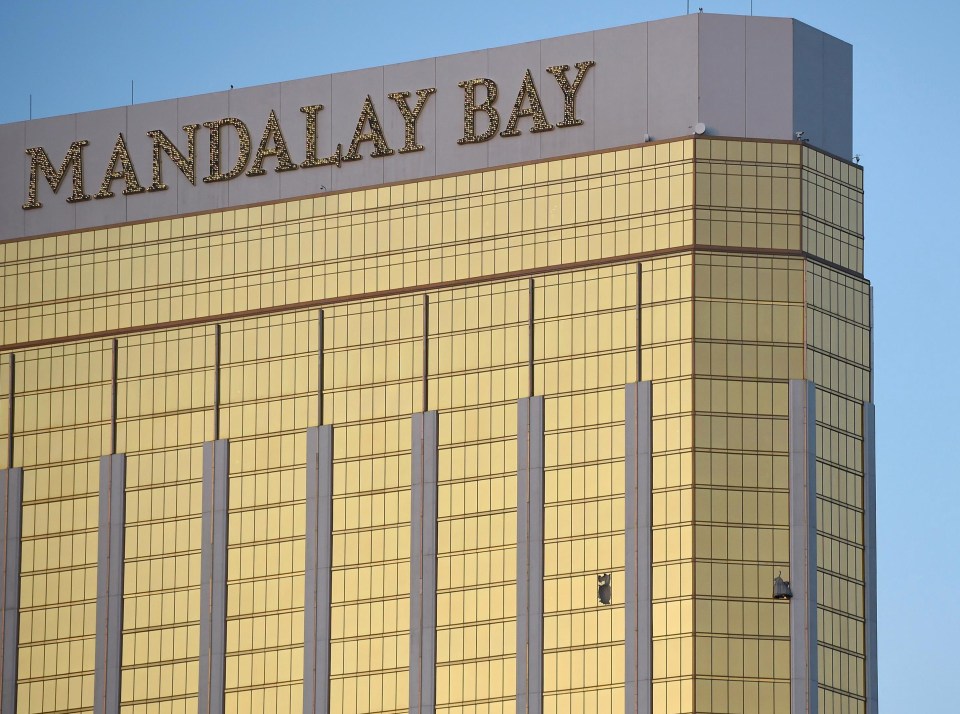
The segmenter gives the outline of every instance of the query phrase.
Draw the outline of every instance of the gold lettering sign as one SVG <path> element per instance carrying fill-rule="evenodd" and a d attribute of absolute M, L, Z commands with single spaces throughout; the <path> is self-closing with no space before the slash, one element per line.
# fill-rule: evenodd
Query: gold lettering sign
<path fill-rule="evenodd" d="M 369 155 L 374 158 L 388 156 L 394 153 L 388 145 L 382 129 L 370 95 L 366 96 L 348 152 L 343 157 L 343 161 L 356 161 L 362 158 L 359 152 L 360 144 L 369 141 L 373 142 L 375 150 Z M 371 130 L 365 133 L 364 129 L 368 124 Z"/>
<path fill-rule="evenodd" d="M 121 179 L 125 181 L 125 187 L 122 195 L 131 195 L 144 192 L 145 188 L 140 185 L 122 133 L 120 133 L 112 153 L 100 188 L 94 198 L 101 199 L 112 197 L 114 193 L 110 190 L 113 181 Z M 118 161 L 121 169 L 116 170 Z"/>
<path fill-rule="evenodd" d="M 301 168 L 307 168 L 331 165 L 335 165 L 339 168 L 342 162 L 342 144 L 338 144 L 334 153 L 328 157 L 318 158 L 317 153 L 317 113 L 324 108 L 322 104 L 300 107 L 300 111 L 306 115 L 306 159 L 300 164 Z"/>
<path fill-rule="evenodd" d="M 527 69 L 506 128 L 500 135 L 504 137 L 516 136 L 521 133 L 516 129 L 520 118 L 530 116 L 533 120 L 533 127 L 529 130 L 534 133 L 553 130 L 553 126 L 547 121 L 531 72 Z M 523 108 L 524 103 L 528 104 L 527 108 Z"/>
<path fill-rule="evenodd" d="M 556 127 L 568 127 L 582 125 L 583 121 L 575 117 L 575 97 L 589 68 L 596 64 L 592 61 L 576 62 L 577 75 L 573 83 L 569 83 L 565 73 L 569 70 L 569 65 L 560 65 L 549 67 L 545 70 L 554 76 L 564 95 L 564 119 L 558 123 Z"/>
<path fill-rule="evenodd" d="M 410 106 L 411 91 L 396 91 L 385 94 L 393 102 L 403 124 L 402 148 L 395 152 L 390 145 L 371 95 L 365 96 L 347 151 L 340 142 L 326 156 L 321 146 L 318 125 L 322 104 L 309 104 L 298 108 L 304 116 L 304 159 L 299 163 L 294 159 L 275 110 L 270 109 L 257 149 L 254 153 L 249 128 L 240 118 L 229 117 L 183 126 L 186 137 L 185 151 L 159 129 L 145 132 L 152 145 L 152 180 L 148 187 L 141 186 L 124 134 L 118 134 L 98 191 L 93 197 L 84 192 L 84 148 L 90 144 L 86 139 L 72 142 L 58 170 L 43 147 L 27 148 L 31 166 L 23 210 L 37 209 L 43 205 L 38 198 L 41 174 L 55 194 L 69 171 L 72 176 L 72 192 L 66 199 L 69 203 L 114 197 L 114 181 L 124 180 L 123 196 L 168 190 L 163 180 L 163 161 L 165 155 L 193 186 L 197 181 L 196 163 L 197 133 L 201 126 L 209 130 L 209 174 L 202 179 L 204 183 L 228 181 L 244 174 L 250 178 L 267 174 L 264 164 L 268 158 L 275 157 L 274 172 L 282 172 L 326 166 L 341 168 L 344 163 L 362 160 L 361 146 L 368 142 L 372 144 L 371 158 L 385 158 L 393 155 L 425 151 L 426 147 L 418 141 L 418 123 L 431 96 L 437 93 L 436 87 L 415 89 L 416 102 Z M 528 131 L 534 133 L 582 125 L 584 121 L 576 116 L 576 97 L 594 61 L 586 60 L 574 64 L 577 72 L 572 81 L 568 77 L 569 65 L 550 66 L 544 71 L 553 76 L 563 97 L 563 119 L 554 125 L 549 120 L 531 69 L 526 69 L 521 79 L 515 101 L 503 130 L 499 131 L 502 118 L 496 105 L 500 88 L 492 79 L 481 77 L 458 82 L 457 86 L 463 90 L 463 133 L 456 143 L 462 145 L 486 142 L 497 137 L 511 138 L 521 135 L 521 119 L 531 119 Z M 227 128 L 235 133 L 239 153 L 228 171 L 223 170 L 221 150 Z"/>
<path fill-rule="evenodd" d="M 54 169 L 45 150 L 41 147 L 30 148 L 25 151 L 31 158 L 31 166 L 27 201 L 21 206 L 25 210 L 41 208 L 43 204 L 38 201 L 38 176 L 41 172 L 53 192 L 57 192 L 68 169 L 72 166 L 72 194 L 66 199 L 68 203 L 90 200 L 91 196 L 84 194 L 83 175 L 83 163 L 82 148 L 90 143 L 85 140 L 72 142 L 59 170 Z"/>
<path fill-rule="evenodd" d="M 496 83 L 486 78 L 477 78 L 460 82 L 458 86 L 464 89 L 464 118 L 463 137 L 456 142 L 460 144 L 466 144 L 484 142 L 492 138 L 496 133 L 499 127 L 499 112 L 493 107 L 498 95 L 498 89 Z M 479 111 L 486 113 L 488 118 L 488 128 L 481 134 L 476 134 L 476 115 Z M 479 85 L 486 89 L 486 99 L 480 104 L 476 104 L 476 89 Z"/>
<path fill-rule="evenodd" d="M 147 191 L 156 191 L 165 190 L 169 187 L 162 182 L 162 157 L 161 152 L 165 153 L 190 182 L 192 185 L 196 185 L 195 153 L 196 135 L 199 126 L 198 124 L 184 126 L 183 130 L 187 133 L 187 156 L 185 157 L 163 132 L 158 130 L 148 131 L 146 135 L 153 140 L 153 181 Z"/>
<path fill-rule="evenodd" d="M 398 152 L 406 153 L 424 150 L 424 147 L 416 143 L 416 123 L 428 97 L 436 92 L 436 88 L 417 89 L 418 102 L 411 111 L 407 102 L 410 92 L 397 92 L 389 94 L 389 98 L 394 100 L 404 120 L 405 128 L 405 144 Z"/>
<path fill-rule="evenodd" d="M 262 167 L 264 159 L 269 156 L 276 156 L 278 161 L 275 171 L 280 172 L 294 170 L 298 168 L 297 164 L 292 161 L 275 112 L 271 110 L 258 150 L 251 169 L 247 172 L 247 176 L 257 176 L 267 173 Z M 272 140 L 274 147 L 268 149 L 268 144 Z"/>
<path fill-rule="evenodd" d="M 241 174 L 249 161 L 251 150 L 251 143 L 249 130 L 244 122 L 236 118 L 229 117 L 210 122 L 206 122 L 202 125 L 210 130 L 210 174 L 202 180 L 207 183 L 230 180 Z M 237 159 L 231 170 L 226 173 L 221 173 L 221 131 L 224 126 L 231 126 L 237 133 L 240 147 Z"/>

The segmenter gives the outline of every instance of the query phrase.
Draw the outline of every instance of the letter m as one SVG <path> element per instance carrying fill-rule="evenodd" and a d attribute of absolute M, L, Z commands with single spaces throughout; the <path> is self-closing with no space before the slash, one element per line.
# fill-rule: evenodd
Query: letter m
<path fill-rule="evenodd" d="M 54 168 L 45 150 L 41 147 L 28 148 L 25 153 L 31 157 L 31 166 L 28 190 L 28 201 L 21 206 L 25 210 L 39 208 L 43 205 L 37 200 L 38 192 L 38 179 L 41 172 L 54 193 L 58 191 L 63 180 L 68 170 L 72 165 L 72 193 L 66 200 L 71 203 L 89 200 L 91 196 L 84 194 L 83 181 L 83 166 L 82 147 L 90 143 L 84 139 L 72 143 L 58 170 Z"/>

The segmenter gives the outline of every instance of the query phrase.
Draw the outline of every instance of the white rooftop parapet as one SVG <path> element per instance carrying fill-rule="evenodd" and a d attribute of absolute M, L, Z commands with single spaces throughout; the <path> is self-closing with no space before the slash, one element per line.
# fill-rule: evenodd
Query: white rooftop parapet
<path fill-rule="evenodd" d="M 689 135 L 699 122 L 709 135 L 793 140 L 797 131 L 813 146 L 847 159 L 852 153 L 852 46 L 792 19 L 697 14 L 450 56 L 184 98 L 0 125 L 0 239 L 38 236 L 268 202 L 614 148 Z"/>

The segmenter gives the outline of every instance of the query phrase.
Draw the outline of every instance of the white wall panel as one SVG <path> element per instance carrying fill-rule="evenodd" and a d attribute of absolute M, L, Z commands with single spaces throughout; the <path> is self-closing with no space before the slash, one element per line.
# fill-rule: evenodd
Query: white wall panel
<path fill-rule="evenodd" d="M 646 134 L 657 140 L 688 136 L 694 123 L 704 121 L 710 134 L 792 140 L 795 128 L 804 130 L 812 145 L 847 158 L 852 154 L 852 47 L 795 20 L 699 14 L 438 58 L 166 101 L 0 126 L 0 239 L 59 233 L 108 224 L 167 217 L 480 169 L 642 143 Z M 197 135 L 197 186 L 192 186 L 166 158 L 164 176 L 171 190 L 72 204 L 67 203 L 70 176 L 56 197 L 40 177 L 40 209 L 23 211 L 30 165 L 25 148 L 43 146 L 57 169 L 73 140 L 85 139 L 85 188 L 91 196 L 98 189 L 118 132 L 124 132 L 141 184 L 151 182 L 152 152 L 147 130 L 161 129 L 185 152 L 186 138 L 181 126 L 236 116 L 250 128 L 253 159 L 271 109 L 275 110 L 294 163 L 305 160 L 305 105 L 318 103 L 318 156 L 330 156 L 339 142 L 347 152 L 367 94 L 372 99 L 392 155 L 373 159 L 371 142 L 361 145 L 362 159 L 336 166 L 276 172 L 276 158 L 265 160 L 266 175 L 203 183 L 209 172 L 209 129 L 201 128 Z M 549 122 L 555 126 L 563 118 L 563 93 L 546 66 L 568 64 L 570 81 L 576 76 L 576 62 L 595 60 L 577 95 L 577 115 L 584 125 L 531 134 L 531 118 L 520 119 L 520 136 L 502 137 L 526 70 L 530 69 Z M 496 81 L 499 91 L 495 106 L 500 115 L 499 133 L 487 141 L 464 145 L 464 92 L 457 83 L 481 76 Z M 408 91 L 410 104 L 415 106 L 417 89 L 436 87 L 418 122 L 418 139 L 426 151 L 403 154 L 404 122 L 389 92 Z M 235 130 L 225 127 L 220 167 L 227 172 L 238 155 Z M 477 112 L 480 133 L 487 125 L 485 112 Z"/>

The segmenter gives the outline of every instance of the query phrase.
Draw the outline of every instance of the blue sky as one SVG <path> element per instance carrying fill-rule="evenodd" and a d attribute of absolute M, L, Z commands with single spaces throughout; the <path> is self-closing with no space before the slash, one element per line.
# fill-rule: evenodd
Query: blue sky
<path fill-rule="evenodd" d="M 880 636 L 881 705 L 885 713 L 945 711 L 956 705 L 956 653 L 960 624 L 954 591 L 960 591 L 957 524 L 960 506 L 960 429 L 954 421 L 960 396 L 955 358 L 960 350 L 960 320 L 955 304 L 960 273 L 960 224 L 948 206 L 957 186 L 958 142 L 953 130 L 960 116 L 960 64 L 956 50 L 960 3 L 814 0 L 754 0 L 756 15 L 792 16 L 854 44 L 855 70 L 855 150 L 864 158 L 866 190 L 867 275 L 876 287 L 876 401 L 878 405 Z M 483 2 L 325 2 L 250 0 L 187 2 L 183 0 L 1 0 L 0 15 L 0 123 L 27 119 L 31 93 L 34 118 L 127 104 L 132 80 L 137 103 L 421 58 L 684 14 L 686 0 L 654 1 L 487 0 Z M 691 10 L 750 14 L 750 0 L 692 0 Z"/>

